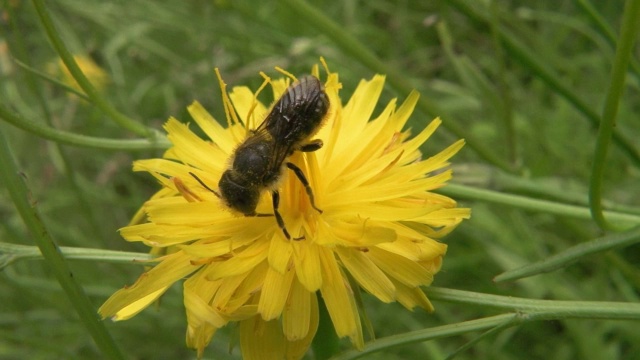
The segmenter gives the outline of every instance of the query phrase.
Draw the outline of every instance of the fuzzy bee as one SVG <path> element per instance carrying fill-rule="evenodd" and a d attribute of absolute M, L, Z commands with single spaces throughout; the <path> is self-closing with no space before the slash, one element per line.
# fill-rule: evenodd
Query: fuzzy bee
<path fill-rule="evenodd" d="M 261 195 L 265 191 L 271 191 L 274 215 L 278 225 L 287 239 L 292 239 L 278 210 L 280 197 L 277 184 L 287 167 L 293 172 L 304 186 L 313 209 L 322 212 L 315 204 L 313 192 L 302 170 L 298 166 L 286 160 L 296 151 L 311 152 L 319 149 L 324 145 L 320 139 L 310 139 L 320 128 L 329 109 L 329 100 L 322 84 L 315 76 L 306 75 L 287 88 L 285 92 L 273 106 L 269 114 L 257 128 L 249 131 L 245 140 L 237 147 L 232 155 L 229 168 L 223 173 L 218 183 L 218 191 L 211 189 L 193 174 L 191 174 L 200 184 L 220 198 L 228 207 L 247 216 L 270 216 L 270 214 L 260 214 L 255 212 Z"/>

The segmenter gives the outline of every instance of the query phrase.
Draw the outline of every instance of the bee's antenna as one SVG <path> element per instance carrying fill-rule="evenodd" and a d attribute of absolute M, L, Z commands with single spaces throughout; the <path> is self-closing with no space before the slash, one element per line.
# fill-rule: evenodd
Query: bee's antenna
<path fill-rule="evenodd" d="M 191 172 L 188 173 L 201 185 L 206 189 L 213 193 L 213 194 L 219 198 L 221 198 L 220 194 L 205 184 L 198 176 Z"/>

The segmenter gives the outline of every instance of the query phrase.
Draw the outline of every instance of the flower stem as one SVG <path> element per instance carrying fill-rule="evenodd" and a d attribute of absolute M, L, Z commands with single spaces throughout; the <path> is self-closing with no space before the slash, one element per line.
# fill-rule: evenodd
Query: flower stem
<path fill-rule="evenodd" d="M 429 287 L 425 290 L 430 299 L 454 303 L 479 305 L 484 307 L 510 311 L 504 314 L 409 332 L 377 339 L 368 343 L 362 351 L 352 349 L 333 357 L 332 360 L 348 360 L 363 357 L 376 352 L 403 345 L 459 335 L 475 331 L 485 330 L 491 332 L 499 331 L 510 327 L 535 321 L 584 318 L 619 319 L 640 320 L 640 304 L 619 302 L 537 300 L 487 294 L 433 287 Z"/>
<path fill-rule="evenodd" d="M 511 206 L 516 208 L 581 219 L 587 220 L 591 220 L 591 215 L 587 207 L 565 204 L 553 201 L 536 199 L 524 196 L 505 193 L 473 187 L 456 184 L 448 184 L 447 186 L 437 190 L 437 192 L 458 198 L 464 198 Z M 609 219 L 629 228 L 635 225 L 640 225 L 640 217 L 639 215 L 610 211 L 604 211 Z"/>
<path fill-rule="evenodd" d="M 529 264 L 519 268 L 507 271 L 495 277 L 494 281 L 498 282 L 505 281 L 511 281 L 542 273 L 549 272 L 566 266 L 586 256 L 618 248 L 629 246 L 640 242 L 640 227 L 636 227 L 629 231 L 621 233 L 616 233 L 587 242 L 579 244 L 557 253 L 548 257 L 543 260 Z"/>
<path fill-rule="evenodd" d="M 168 148 L 170 144 L 165 137 L 146 139 L 120 140 L 87 136 L 59 130 L 36 122 L 25 118 L 11 111 L 0 103 L 0 118 L 17 127 L 49 140 L 65 144 L 77 146 L 113 150 L 137 150 L 164 149 Z"/>
<path fill-rule="evenodd" d="M 429 299 L 454 303 L 471 304 L 496 309 L 516 312 L 526 315 L 525 320 L 542 320 L 580 318 L 599 319 L 615 319 L 640 320 L 640 304 L 623 302 L 591 301 L 545 300 L 521 298 L 480 293 L 436 287 L 427 287 L 426 292 Z"/>
<path fill-rule="evenodd" d="M 590 189 L 589 193 L 591 214 L 596 222 L 602 229 L 615 230 L 615 226 L 609 223 L 604 217 L 602 203 L 602 191 L 604 174 L 607 162 L 606 161 L 607 153 L 614 129 L 620 99 L 625 86 L 625 78 L 629 62 L 640 27 L 640 0 L 628 0 L 624 9 L 621 32 L 616 51 L 616 55 L 612 70 L 610 86 L 606 98 L 602 116 L 599 127 L 590 181 Z"/>
<path fill-rule="evenodd" d="M 76 281 L 66 261 L 42 220 L 36 206 L 37 202 L 32 198 L 17 167 L 3 132 L 0 129 L 0 180 L 7 189 L 17 209 L 50 268 L 68 297 L 73 307 L 79 315 L 81 320 L 106 358 L 115 359 L 124 359 L 123 355 L 106 329 L 103 322 L 99 320 L 96 310 L 82 288 Z"/>
<path fill-rule="evenodd" d="M 88 248 L 68 247 L 58 247 L 59 250 L 66 259 L 88 260 L 107 262 L 125 263 L 146 265 L 147 261 L 153 260 L 155 256 L 146 253 L 128 252 Z M 40 249 L 36 246 L 13 244 L 0 242 L 0 270 L 18 260 L 42 259 L 43 255 Z"/>

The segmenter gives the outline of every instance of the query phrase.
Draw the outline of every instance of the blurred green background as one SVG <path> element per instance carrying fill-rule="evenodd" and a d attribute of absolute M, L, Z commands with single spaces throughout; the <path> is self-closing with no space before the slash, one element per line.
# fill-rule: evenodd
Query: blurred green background
<path fill-rule="evenodd" d="M 101 93 L 120 112 L 158 130 L 170 115 L 189 122 L 186 106 L 198 99 L 217 119 L 225 119 L 213 67 L 218 67 L 228 85 L 261 85 L 260 70 L 275 78 L 277 65 L 297 75 L 308 72 L 322 55 L 344 84 L 342 99 L 347 100 L 359 80 L 385 70 L 390 75 L 379 109 L 394 97 L 405 98 L 407 86 L 419 90 L 426 101 L 411 117 L 410 126 L 418 131 L 437 115 L 446 123 L 426 145 L 424 155 L 434 154 L 463 135 L 469 143 L 454 159 L 454 183 L 584 207 L 585 211 L 596 135 L 595 120 L 602 113 L 623 12 L 623 2 L 551 1 L 384 1 L 320 1 L 312 3 L 322 16 L 338 25 L 337 32 L 329 31 L 299 12 L 294 1 L 129 1 L 60 0 L 47 2 L 47 9 L 67 47 L 75 54 L 88 56 L 110 76 Z M 523 210 L 506 203 L 489 202 L 473 194 L 462 198 L 451 194 L 473 210 L 472 217 L 444 240 L 450 248 L 433 286 L 535 299 L 638 302 L 640 248 L 636 245 L 587 257 L 557 271 L 514 282 L 493 283 L 494 276 L 604 234 L 587 216 L 562 216 L 545 209 Z M 44 220 L 57 245 L 145 252 L 145 246 L 123 242 L 117 232 L 158 187 L 149 175 L 131 173 L 132 160 L 161 156 L 162 150 L 118 151 L 57 145 L 1 121 L 0 124 Z M 58 61 L 30 1 L 4 0 L 0 9 L 0 103 L 25 118 L 74 133 L 116 139 L 136 138 L 93 106 L 17 64 L 14 59 L 53 77 Z M 0 359 L 64 359 L 100 357 L 98 350 L 44 261 L 32 260 L 9 263 L 0 274 Z M 628 320 L 573 319 L 530 323 L 492 334 L 456 356 L 460 359 L 640 359 L 640 323 Z M 631 63 L 615 129 L 629 150 L 615 140 L 608 153 L 604 183 L 606 206 L 622 213 L 640 215 L 639 73 L 636 51 Z M 163 297 L 159 307 L 150 308 L 128 321 L 106 325 L 127 356 L 137 359 L 170 359 L 196 357 L 184 344 L 186 326 L 180 286 L 176 285 Z M 382 304 L 365 295 L 365 304 L 377 338 L 501 313 L 488 307 L 434 300 L 436 313 L 408 312 L 396 304 Z M 142 266 L 71 260 L 72 272 L 97 307 L 114 291 L 134 281 L 142 271 Z M 384 359 L 443 358 L 480 334 L 469 333 L 388 349 L 367 358 Z M 0 186 L 0 243 L 35 245 L 5 190 Z M 205 358 L 239 358 L 239 349 L 228 350 L 236 335 L 234 326 L 219 331 L 205 353 Z M 369 53 L 348 45 L 353 39 Z"/>

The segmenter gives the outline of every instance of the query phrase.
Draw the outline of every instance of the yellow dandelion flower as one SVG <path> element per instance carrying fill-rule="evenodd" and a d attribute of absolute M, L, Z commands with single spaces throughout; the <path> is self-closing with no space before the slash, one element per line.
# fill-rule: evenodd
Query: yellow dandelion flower
<path fill-rule="evenodd" d="M 239 322 L 240 348 L 245 359 L 301 358 L 307 350 L 318 328 L 318 296 L 322 296 L 337 335 L 349 338 L 358 349 L 364 346 L 361 324 L 352 286 L 356 284 L 367 292 L 386 303 L 397 301 L 410 310 L 418 306 L 430 312 L 434 309 L 420 287 L 431 283 L 440 268 L 447 246 L 435 240 L 445 235 L 469 215 L 469 209 L 456 207 L 456 201 L 430 191 L 444 186 L 451 177 L 448 161 L 464 145 L 461 139 L 433 156 L 424 159 L 419 149 L 442 122 L 436 118 L 413 138 L 403 129 L 417 102 L 418 94 L 413 91 L 399 107 L 394 99 L 372 120 L 373 112 L 384 85 L 384 75 L 361 81 L 347 103 L 340 102 L 338 73 L 330 73 L 325 64 L 327 79 L 323 86 L 329 105 L 324 125 L 309 141 L 320 138 L 325 145 L 313 152 L 294 151 L 287 159 L 301 170 L 315 196 L 316 211 L 301 180 L 286 167 L 275 188 L 280 193 L 279 212 L 291 238 L 286 237 L 274 216 L 243 216 L 229 210 L 216 187 L 237 148 L 267 115 L 270 109 L 256 100 L 256 95 L 246 87 L 236 87 L 228 94 L 220 79 L 229 127 L 223 127 L 196 101 L 187 109 L 208 139 L 201 139 L 186 125 L 171 117 L 164 127 L 173 145 L 162 158 L 136 161 L 133 170 L 150 172 L 164 187 L 142 207 L 147 221 L 122 228 L 120 233 L 127 241 L 141 241 L 155 249 L 169 250 L 132 285 L 118 291 L 103 304 L 99 311 L 102 316 L 122 321 L 136 314 L 158 298 L 170 285 L 184 278 L 184 296 L 188 325 L 186 341 L 200 356 L 216 331 L 230 322 Z M 262 191 L 255 213 L 274 214 L 270 191 Z M 276 99 L 288 90 L 289 80 L 269 80 Z M 319 79 L 318 67 L 313 68 L 312 74 Z"/>

